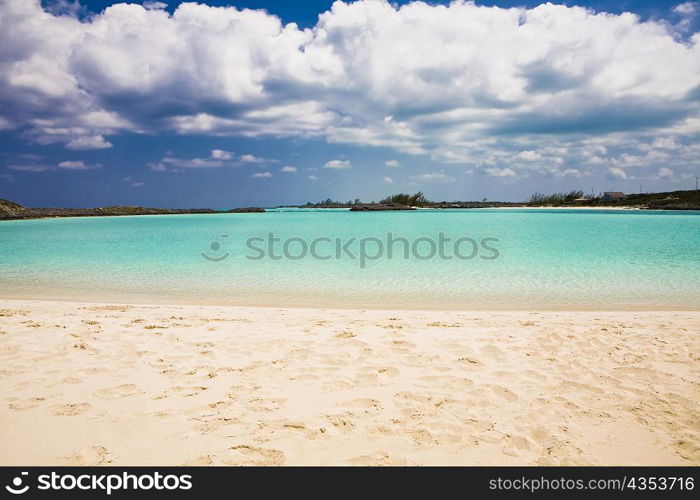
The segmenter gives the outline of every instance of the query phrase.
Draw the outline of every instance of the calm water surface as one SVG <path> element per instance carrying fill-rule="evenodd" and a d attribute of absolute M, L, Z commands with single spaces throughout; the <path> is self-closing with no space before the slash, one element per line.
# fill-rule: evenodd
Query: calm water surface
<path fill-rule="evenodd" d="M 390 308 L 511 309 L 700 309 L 700 212 L 685 212 L 487 209 L 368 213 L 351 213 L 344 210 L 293 210 L 268 213 L 48 219 L 0 222 L 0 297 L 279 306 Z M 314 248 L 317 258 L 310 256 L 310 244 L 320 237 Z M 454 242 L 463 237 L 457 249 L 463 258 L 456 257 Z M 337 240 L 348 249 L 338 254 Z M 365 260 L 361 260 L 361 244 L 365 244 Z M 386 246 L 392 246 L 392 258 L 388 258 Z M 277 259 L 283 253 L 285 241 L 288 256 Z M 386 245 L 389 232 L 395 243 Z M 269 233 L 275 238 L 270 249 Z"/>

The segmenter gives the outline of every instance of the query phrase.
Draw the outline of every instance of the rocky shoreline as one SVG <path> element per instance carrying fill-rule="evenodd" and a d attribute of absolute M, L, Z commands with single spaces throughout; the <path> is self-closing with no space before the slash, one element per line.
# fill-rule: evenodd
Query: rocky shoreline
<path fill-rule="evenodd" d="M 119 216 L 154 215 L 204 214 L 227 213 L 264 213 L 265 209 L 258 207 L 237 208 L 225 211 L 219 211 L 211 209 L 200 209 L 196 208 L 184 209 L 168 209 L 133 206 L 113 206 L 90 208 L 28 208 L 7 200 L 0 199 L 0 220 L 34 219 L 41 218 L 80 217 Z"/>
<path fill-rule="evenodd" d="M 324 206 L 320 203 L 312 208 L 347 208 L 352 212 L 414 211 L 420 208 L 439 209 L 519 208 L 609 208 L 651 210 L 700 210 L 699 195 L 694 191 L 679 191 L 670 193 L 659 193 L 643 195 L 628 195 L 625 200 L 611 201 L 587 200 L 579 202 L 552 205 L 520 202 L 493 202 L 489 201 L 473 202 L 456 201 L 452 202 L 435 202 L 419 207 L 390 203 L 361 203 L 357 204 Z M 41 218 L 74 217 L 157 215 L 237 213 L 265 213 L 266 209 L 259 207 L 244 207 L 221 211 L 206 208 L 172 209 L 155 208 L 135 206 L 113 206 L 90 208 L 28 208 L 11 201 L 0 199 L 0 220 L 34 219 Z M 303 205 L 296 208 L 308 208 Z"/>

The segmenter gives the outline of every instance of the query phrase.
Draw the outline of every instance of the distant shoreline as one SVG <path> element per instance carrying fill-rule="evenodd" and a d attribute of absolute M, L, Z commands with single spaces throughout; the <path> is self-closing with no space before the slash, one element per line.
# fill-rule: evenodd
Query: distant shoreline
<path fill-rule="evenodd" d="M 368 212 L 434 210 L 507 209 L 549 210 L 553 209 L 568 210 L 645 210 L 696 211 L 700 210 L 700 194 L 696 191 L 676 191 L 659 193 L 626 195 L 624 199 L 609 200 L 598 198 L 571 202 L 566 199 L 551 205 L 550 200 L 524 202 L 473 201 L 433 202 L 425 200 L 402 200 L 398 203 L 390 200 L 379 202 L 363 203 L 358 200 L 354 203 L 339 203 L 328 200 L 320 203 L 291 206 L 263 207 L 247 207 L 219 210 L 204 208 L 171 209 L 134 206 L 113 206 L 89 208 L 29 208 L 8 200 L 0 199 L 0 220 L 16 220 L 49 218 L 159 215 L 223 214 L 228 213 L 264 213 L 270 211 L 289 209 L 307 210 L 314 209 L 346 209 L 352 212 Z"/>

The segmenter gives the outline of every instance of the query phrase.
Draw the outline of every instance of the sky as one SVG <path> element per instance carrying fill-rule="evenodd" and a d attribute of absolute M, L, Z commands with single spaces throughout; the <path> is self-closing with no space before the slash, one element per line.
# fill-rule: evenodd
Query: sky
<path fill-rule="evenodd" d="M 392 193 L 422 191 L 432 200 L 525 200 L 534 192 L 664 191 L 694 188 L 700 165 L 700 4 L 696 1 L 585 1 L 542 4 L 528 1 L 432 2 L 361 0 L 355 2 L 227 0 L 192 3 L 147 1 L 128 4 L 101 0 L 0 0 L 0 196 L 32 207 L 80 207 L 125 204 L 150 206 L 223 208 L 296 204 L 325 199 L 373 201 Z"/>

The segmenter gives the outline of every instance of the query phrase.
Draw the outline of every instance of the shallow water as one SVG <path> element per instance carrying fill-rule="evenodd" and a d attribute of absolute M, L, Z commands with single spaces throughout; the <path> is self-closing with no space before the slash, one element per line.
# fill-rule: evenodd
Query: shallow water
<path fill-rule="evenodd" d="M 317 307 L 491 309 L 698 309 L 700 305 L 700 212 L 486 209 L 367 213 L 338 210 L 297 210 L 266 213 L 48 219 L 0 222 L 0 296 L 22 298 Z M 312 242 L 322 237 L 314 246 L 316 258 L 311 256 Z M 275 238 L 270 249 L 269 233 Z"/>

